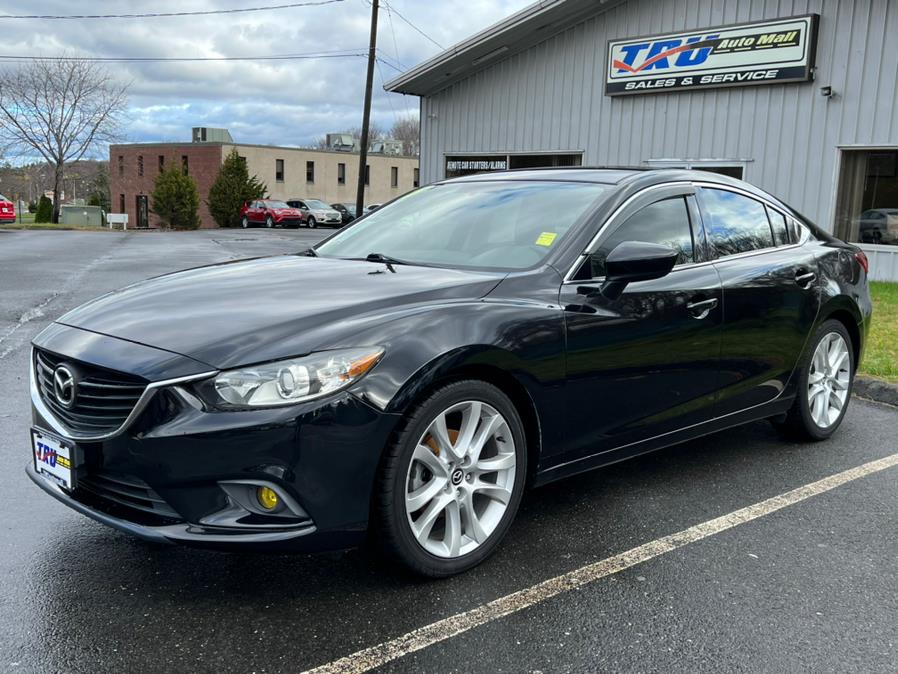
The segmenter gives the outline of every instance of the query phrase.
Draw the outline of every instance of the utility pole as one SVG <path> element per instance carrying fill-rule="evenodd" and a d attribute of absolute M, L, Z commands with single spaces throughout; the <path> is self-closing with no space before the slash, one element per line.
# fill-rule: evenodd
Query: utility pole
<path fill-rule="evenodd" d="M 367 160 L 370 114 L 374 69 L 376 54 L 376 43 L 379 0 L 372 0 L 372 9 L 367 70 L 367 74 L 360 146 L 358 181 L 356 203 L 356 216 L 360 218 L 364 205 L 364 195 Z"/>

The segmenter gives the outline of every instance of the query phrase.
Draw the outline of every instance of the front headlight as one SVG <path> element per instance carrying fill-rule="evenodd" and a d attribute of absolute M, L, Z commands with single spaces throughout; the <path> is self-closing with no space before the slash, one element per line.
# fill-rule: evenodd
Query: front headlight
<path fill-rule="evenodd" d="M 359 379 L 379 361 L 385 351 L 380 346 L 319 352 L 303 357 L 223 372 L 198 386 L 198 391 L 204 399 L 215 407 L 240 408 L 273 407 L 294 404 L 324 396 L 347 387 Z"/>

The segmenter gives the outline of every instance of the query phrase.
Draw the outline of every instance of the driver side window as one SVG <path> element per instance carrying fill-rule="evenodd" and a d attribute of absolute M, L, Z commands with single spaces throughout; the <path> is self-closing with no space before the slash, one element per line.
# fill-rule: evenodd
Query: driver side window
<path fill-rule="evenodd" d="M 677 265 L 695 261 L 694 251 L 695 249 L 687 204 L 684 196 L 679 196 L 662 200 L 646 206 L 634 213 L 603 239 L 599 246 L 588 261 L 591 265 L 590 277 L 594 278 L 606 276 L 605 261 L 610 253 L 616 246 L 625 241 L 636 241 L 666 245 L 678 252 Z"/>

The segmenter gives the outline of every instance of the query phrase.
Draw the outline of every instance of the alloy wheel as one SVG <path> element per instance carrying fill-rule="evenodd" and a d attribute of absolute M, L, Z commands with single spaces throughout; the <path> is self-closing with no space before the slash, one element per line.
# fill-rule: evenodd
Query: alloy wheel
<path fill-rule="evenodd" d="M 849 350 L 844 338 L 836 332 L 830 332 L 820 340 L 812 358 L 808 378 L 808 406 L 814 422 L 823 430 L 836 423 L 840 416 L 848 398 L 850 386 L 850 370 L 851 362 Z"/>
<path fill-rule="evenodd" d="M 452 405 L 434 418 L 416 444 L 408 469 L 405 484 L 405 506 L 407 518 L 413 536 L 426 551 L 441 558 L 455 558 L 472 552 L 487 540 L 499 524 L 508 507 L 514 489 L 517 460 L 513 435 L 505 418 L 492 405 L 472 400 Z"/>

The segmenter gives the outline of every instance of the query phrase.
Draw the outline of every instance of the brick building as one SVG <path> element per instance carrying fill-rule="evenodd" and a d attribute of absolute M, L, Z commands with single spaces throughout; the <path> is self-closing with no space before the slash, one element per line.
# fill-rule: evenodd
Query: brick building
<path fill-rule="evenodd" d="M 355 201 L 358 175 L 358 153 L 233 143 L 226 132 L 208 135 L 195 133 L 206 129 L 194 129 L 195 142 L 175 143 L 150 143 L 111 145 L 109 162 L 111 205 L 111 212 L 128 214 L 130 227 L 157 227 L 159 222 L 150 210 L 150 198 L 156 177 L 165 167 L 178 166 L 195 179 L 200 197 L 199 214 L 202 228 L 213 228 L 217 226 L 210 214 L 205 201 L 225 157 L 234 149 L 246 160 L 250 175 L 255 175 L 267 185 L 270 198 L 278 199 L 301 198 L 317 198 L 329 203 Z M 413 189 L 418 183 L 418 158 L 368 153 L 368 181 L 365 194 L 365 203 L 383 203 Z M 208 137 L 216 140 L 201 140 Z"/>

